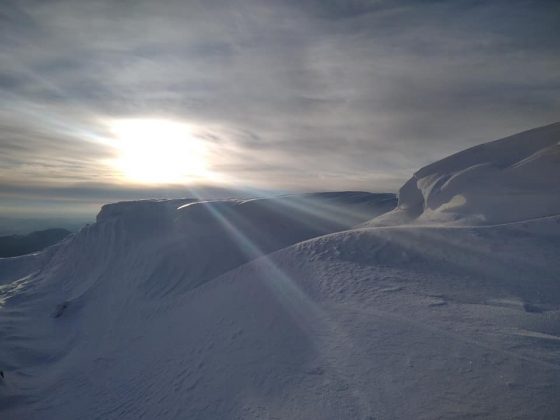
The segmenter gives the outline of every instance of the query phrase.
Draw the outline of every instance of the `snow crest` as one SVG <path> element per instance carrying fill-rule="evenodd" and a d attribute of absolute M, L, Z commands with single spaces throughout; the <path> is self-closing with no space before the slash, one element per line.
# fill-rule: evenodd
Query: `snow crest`
<path fill-rule="evenodd" d="M 426 166 L 415 173 L 399 190 L 399 203 L 396 210 L 373 221 L 372 224 L 388 225 L 413 222 L 420 223 L 454 223 L 476 225 L 504 223 L 560 214 L 560 122 L 473 147 Z"/>

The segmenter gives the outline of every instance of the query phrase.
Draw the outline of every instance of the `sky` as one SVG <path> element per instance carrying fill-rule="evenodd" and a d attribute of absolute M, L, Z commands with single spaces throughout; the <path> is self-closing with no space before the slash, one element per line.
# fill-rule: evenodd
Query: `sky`
<path fill-rule="evenodd" d="M 86 1 L 2 0 L 0 10 L 0 217 L 94 217 L 101 203 L 138 198 L 245 193 L 337 190 L 394 191 L 420 167 L 464 148 L 560 120 L 560 1 L 278 0 L 204 0 L 196 1 L 90 0 Z"/>

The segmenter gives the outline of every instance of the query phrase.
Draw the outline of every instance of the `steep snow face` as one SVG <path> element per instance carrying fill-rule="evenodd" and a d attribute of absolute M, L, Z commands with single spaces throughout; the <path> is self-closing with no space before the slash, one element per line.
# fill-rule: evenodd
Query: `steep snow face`
<path fill-rule="evenodd" d="M 557 123 L 470 148 L 429 165 L 419 170 L 399 191 L 399 204 L 396 210 L 373 221 L 372 224 L 399 224 L 414 221 L 418 223 L 457 223 L 475 225 L 503 223 L 560 214 L 560 123 Z"/>
<path fill-rule="evenodd" d="M 27 275 L 33 275 L 35 284 L 46 278 L 56 279 L 58 298 L 67 301 L 76 300 L 96 284 L 118 278 L 132 289 L 140 290 L 146 298 L 184 292 L 224 272 L 265 254 L 312 237 L 347 229 L 372 217 L 390 210 L 397 204 L 394 194 L 376 194 L 357 192 L 341 192 L 294 195 L 275 198 L 246 200 L 223 200 L 200 202 L 190 199 L 164 200 L 148 200 L 110 204 L 102 207 L 95 224 L 86 227 L 74 237 L 62 244 L 57 251 L 46 250 L 53 257 L 45 258 L 42 253 L 28 257 L 0 259 L 0 282 L 8 283 Z M 123 291 L 128 289 L 121 285 Z"/>

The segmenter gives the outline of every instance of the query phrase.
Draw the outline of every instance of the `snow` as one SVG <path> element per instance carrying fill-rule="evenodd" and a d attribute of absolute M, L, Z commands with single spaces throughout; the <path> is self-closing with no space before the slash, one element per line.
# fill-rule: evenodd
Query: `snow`
<path fill-rule="evenodd" d="M 116 418 L 133 419 L 381 419 L 490 418 L 497 419 L 558 418 L 560 383 L 560 212 L 555 213 L 557 185 L 548 178 L 558 172 L 556 124 L 460 153 L 421 170 L 401 189 L 398 210 L 373 218 L 395 206 L 392 196 L 361 193 L 337 193 L 288 196 L 274 199 L 199 201 L 188 200 L 146 201 L 110 204 L 102 209 L 96 222 L 62 243 L 37 254 L 0 261 L 0 369 L 6 373 L 0 384 L 0 415 L 2 419 Z M 496 179 L 483 185 L 488 196 L 481 193 L 481 171 Z M 519 206 L 499 207 L 500 197 L 511 203 L 518 196 Z M 391 219 L 400 226 L 371 227 Z M 525 200 L 541 205 L 530 210 Z M 454 176 L 462 181 L 445 185 Z M 486 197 L 499 203 L 486 206 Z M 433 209 L 423 203 L 438 203 Z"/>
<path fill-rule="evenodd" d="M 560 213 L 560 123 L 556 123 L 468 149 L 431 164 L 417 171 L 410 180 L 405 183 L 399 192 L 399 205 L 396 210 L 373 221 L 370 225 L 391 225 L 405 223 L 448 223 L 476 225 L 505 223 Z"/>

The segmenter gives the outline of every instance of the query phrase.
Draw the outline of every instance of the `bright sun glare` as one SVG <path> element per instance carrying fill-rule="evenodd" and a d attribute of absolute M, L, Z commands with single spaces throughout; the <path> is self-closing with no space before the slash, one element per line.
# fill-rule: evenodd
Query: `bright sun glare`
<path fill-rule="evenodd" d="M 129 119 L 115 121 L 110 124 L 111 130 L 117 141 L 116 146 L 119 153 L 115 165 L 127 181 L 132 182 L 150 184 L 176 184 L 203 180 L 207 180 L 211 177 L 207 167 L 207 148 L 202 140 L 193 135 L 192 131 L 187 125 L 177 122 L 167 120 L 147 119 Z"/>

